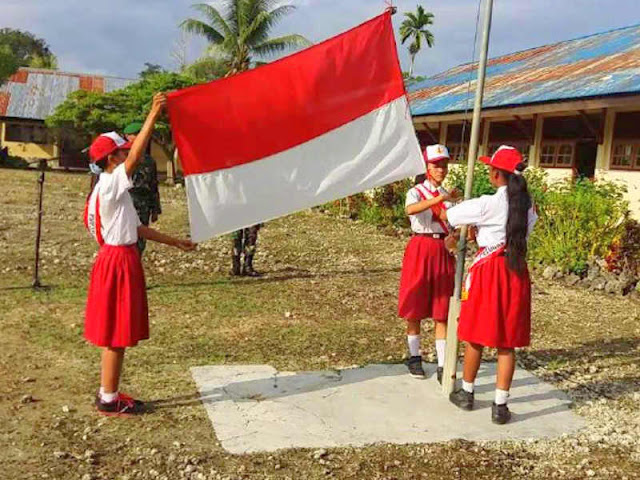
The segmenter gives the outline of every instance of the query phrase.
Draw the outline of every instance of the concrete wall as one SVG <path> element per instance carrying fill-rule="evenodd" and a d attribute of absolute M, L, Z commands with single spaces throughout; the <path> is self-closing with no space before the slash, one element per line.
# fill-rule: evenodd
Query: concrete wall
<path fill-rule="evenodd" d="M 598 170 L 596 173 L 596 178 L 615 182 L 626 186 L 628 192 L 626 196 L 629 203 L 630 210 L 634 218 L 640 219 L 640 171 L 603 170 Z"/>

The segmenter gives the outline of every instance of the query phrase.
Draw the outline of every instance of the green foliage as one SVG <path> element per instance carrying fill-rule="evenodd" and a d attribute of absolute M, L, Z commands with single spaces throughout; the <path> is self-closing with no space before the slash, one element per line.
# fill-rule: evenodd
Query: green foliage
<path fill-rule="evenodd" d="M 628 205 L 624 198 L 625 188 L 607 181 L 569 180 L 548 185 L 547 172 L 541 169 L 528 169 L 525 174 L 532 199 L 540 218 L 529 241 L 529 257 L 532 265 L 554 265 L 567 272 L 582 274 L 586 271 L 588 262 L 596 257 L 606 257 L 611 269 L 616 271 L 629 270 L 636 272 L 640 270 L 640 224 L 628 220 Z M 332 213 L 358 219 L 385 229 L 407 228 L 410 221 L 404 210 L 406 193 L 414 184 L 413 180 L 408 179 L 326 205 L 324 209 Z M 488 168 L 479 162 L 475 167 L 473 197 L 494 193 L 494 188 L 489 184 Z M 464 190 L 466 167 L 455 164 L 447 177 L 447 187 Z"/>
<path fill-rule="evenodd" d="M 205 3 L 196 4 L 192 6 L 205 20 L 189 18 L 181 23 L 181 28 L 186 32 L 201 36 L 210 43 L 209 55 L 223 58 L 228 70 L 233 73 L 244 71 L 255 65 L 254 58 L 265 58 L 291 49 L 308 46 L 310 42 L 302 36 L 295 34 L 269 38 L 277 23 L 296 8 L 291 5 L 283 5 L 273 1 L 257 0 L 228 0 L 223 3 L 223 10 Z"/>
<path fill-rule="evenodd" d="M 404 44 L 407 40 L 411 39 L 412 41 L 408 48 L 411 60 L 411 64 L 409 73 L 409 77 L 413 76 L 415 56 L 421 51 L 424 39 L 428 47 L 434 46 L 434 36 L 426 27 L 433 24 L 434 16 L 431 12 L 426 12 L 423 7 L 419 5 L 415 13 L 411 12 L 404 13 L 406 18 L 402 23 L 400 27 L 401 43 Z"/>
<path fill-rule="evenodd" d="M 581 274 L 586 271 L 589 260 L 595 257 L 603 257 L 607 255 L 613 242 L 622 235 L 628 214 L 628 205 L 624 198 L 624 188 L 613 183 L 604 181 L 592 182 L 588 180 L 568 181 L 552 184 L 543 194 L 539 194 L 537 205 L 539 220 L 529 243 L 530 258 L 534 263 L 557 266 L 564 271 Z"/>
<path fill-rule="evenodd" d="M 473 198 L 483 195 L 491 194 L 495 193 L 495 189 L 489 181 L 488 168 L 485 164 L 476 161 L 474 168 L 474 175 L 472 193 Z M 448 188 L 452 189 L 456 188 L 463 193 L 465 189 L 468 166 L 464 163 L 460 164 L 451 165 L 449 173 L 446 180 L 446 184 Z"/>
<path fill-rule="evenodd" d="M 120 131 L 130 122 L 143 120 L 150 109 L 154 93 L 174 90 L 184 88 L 194 84 L 193 80 L 183 75 L 166 72 L 147 75 L 139 81 L 120 90 L 108 93 L 89 92 L 80 90 L 73 93 L 61 104 L 57 107 L 53 115 L 46 119 L 46 125 L 63 137 L 67 132 L 71 132 L 82 137 L 91 137 L 104 132 L 113 130 Z M 169 151 L 173 148 L 168 120 L 165 118 L 158 122 L 155 129 L 154 138 Z"/>
<path fill-rule="evenodd" d="M 155 64 L 148 62 L 144 63 L 145 68 L 139 73 L 139 77 L 143 79 L 147 77 L 161 73 L 167 73 L 167 70 L 159 64 Z"/>
<path fill-rule="evenodd" d="M 13 53 L 9 47 L 5 45 L 0 45 L 0 85 L 2 85 L 12 74 L 16 72 L 19 67 L 19 62 L 17 58 Z"/>
<path fill-rule="evenodd" d="M 212 81 L 216 79 L 222 78 L 229 73 L 229 68 L 228 63 L 223 57 L 209 56 L 204 56 L 190 65 L 186 66 L 182 71 L 183 75 L 187 76 L 197 83 L 203 83 Z"/>
<path fill-rule="evenodd" d="M 13 55 L 19 67 L 28 67 L 52 69 L 57 69 L 57 60 L 45 40 L 36 37 L 31 33 L 19 30 L 8 28 L 2 28 L 0 31 L 0 47 L 6 47 Z"/>

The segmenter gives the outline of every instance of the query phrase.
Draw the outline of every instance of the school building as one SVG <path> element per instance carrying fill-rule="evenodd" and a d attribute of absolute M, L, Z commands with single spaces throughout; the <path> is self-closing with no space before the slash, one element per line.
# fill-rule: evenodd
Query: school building
<path fill-rule="evenodd" d="M 500 144 L 510 144 L 520 149 L 528 158 L 530 165 L 546 169 L 551 179 L 582 177 L 613 180 L 626 184 L 631 208 L 636 216 L 640 216 L 640 24 L 515 53 L 492 59 L 488 62 L 482 118 L 480 154 L 492 154 Z M 409 88 L 411 110 L 419 139 L 422 145 L 438 142 L 446 144 L 457 161 L 465 162 L 476 86 L 477 64 L 465 64 L 430 78 Z"/>
<path fill-rule="evenodd" d="M 88 155 L 82 151 L 91 139 L 78 138 L 73 132 L 67 132 L 60 138 L 56 138 L 46 127 L 44 121 L 71 93 L 80 90 L 99 92 L 109 92 L 123 88 L 137 80 L 131 79 L 63 72 L 52 70 L 21 68 L 6 82 L 0 86 L 0 149 L 4 149 L 9 155 L 22 158 L 28 161 L 34 161 L 42 159 L 51 160 L 49 164 L 52 168 L 88 169 Z M 166 173 L 169 168 L 171 172 L 172 163 L 160 146 L 154 143 L 151 147 L 151 153 L 157 164 L 159 173 Z"/>

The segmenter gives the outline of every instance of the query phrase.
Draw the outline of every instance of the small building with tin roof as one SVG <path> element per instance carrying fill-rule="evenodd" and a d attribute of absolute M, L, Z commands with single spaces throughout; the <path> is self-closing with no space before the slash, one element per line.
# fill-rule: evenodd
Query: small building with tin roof
<path fill-rule="evenodd" d="M 552 179 L 574 177 L 602 178 L 626 183 L 632 211 L 640 215 L 640 25 L 635 25 L 519 52 L 491 59 L 488 63 L 482 118 L 480 154 L 491 154 L 500 144 L 509 144 L 518 148 L 528 157 L 530 165 L 546 169 Z M 421 144 L 439 142 L 448 145 L 455 161 L 465 161 L 474 99 L 477 64 L 464 64 L 409 87 L 409 98 L 414 122 Z"/>
<path fill-rule="evenodd" d="M 88 158 L 82 151 L 86 145 L 87 139 L 68 138 L 57 140 L 46 127 L 44 121 L 72 93 L 79 90 L 98 92 L 110 92 L 121 89 L 137 81 L 133 79 L 74 73 L 43 69 L 21 68 L 0 87 L 0 148 L 5 150 L 9 155 L 29 160 L 52 160 L 51 165 L 66 168 L 88 169 Z M 167 158 L 161 148 L 152 144 L 152 155 L 157 162 L 159 171 L 167 172 Z"/>

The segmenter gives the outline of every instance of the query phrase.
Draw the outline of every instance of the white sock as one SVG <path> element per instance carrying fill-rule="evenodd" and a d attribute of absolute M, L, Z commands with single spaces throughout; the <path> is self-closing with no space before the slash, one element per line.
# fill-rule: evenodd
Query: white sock
<path fill-rule="evenodd" d="M 437 359 L 438 367 L 442 367 L 444 366 L 445 358 L 446 344 L 446 340 L 444 339 L 436 339 L 435 342 L 436 351 L 437 355 Z"/>
<path fill-rule="evenodd" d="M 411 356 L 420 356 L 420 335 L 407 335 L 407 340 L 409 351 Z"/>
<path fill-rule="evenodd" d="M 495 394 L 495 401 L 496 405 L 502 405 L 507 403 L 507 400 L 509 396 L 509 391 L 507 390 L 496 389 Z"/>
<path fill-rule="evenodd" d="M 103 387 L 100 387 L 100 393 L 99 393 L 101 401 L 104 403 L 110 403 L 116 400 L 118 396 L 118 392 L 117 391 L 112 393 L 106 393 Z"/>
<path fill-rule="evenodd" d="M 473 393 L 474 391 L 474 383 L 472 382 L 470 383 L 463 380 L 462 382 L 462 386 L 463 390 L 469 393 Z"/>

